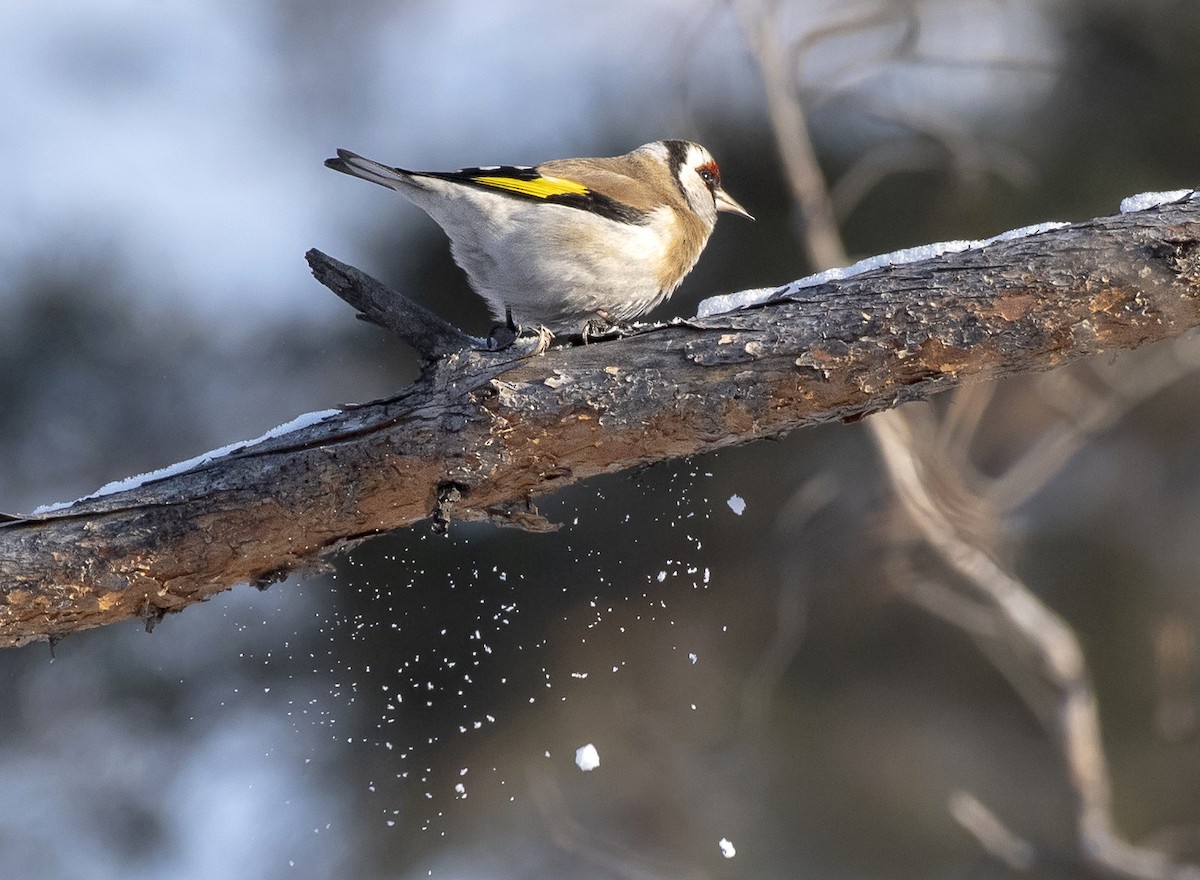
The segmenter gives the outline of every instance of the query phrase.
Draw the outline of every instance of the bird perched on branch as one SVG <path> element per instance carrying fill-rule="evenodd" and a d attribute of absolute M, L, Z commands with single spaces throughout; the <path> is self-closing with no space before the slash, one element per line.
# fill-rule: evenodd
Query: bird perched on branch
<path fill-rule="evenodd" d="M 466 272 L 473 288 L 486 300 L 494 317 L 512 330 L 543 327 L 556 334 L 584 332 L 608 324 L 625 324 L 665 301 L 694 266 L 722 211 L 753 217 L 723 190 L 717 163 L 702 145 L 680 140 L 662 140 L 617 157 L 559 159 L 532 166 L 487 166 L 448 172 L 419 172 L 386 166 L 342 149 L 325 166 L 394 189 L 426 211 L 449 235 L 455 261 Z"/>

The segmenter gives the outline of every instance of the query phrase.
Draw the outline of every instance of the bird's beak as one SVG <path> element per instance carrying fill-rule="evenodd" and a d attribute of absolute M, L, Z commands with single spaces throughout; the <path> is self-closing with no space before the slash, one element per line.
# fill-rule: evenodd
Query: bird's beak
<path fill-rule="evenodd" d="M 733 213 L 740 215 L 753 221 L 755 218 L 721 188 L 717 188 L 713 194 L 717 211 Z"/>

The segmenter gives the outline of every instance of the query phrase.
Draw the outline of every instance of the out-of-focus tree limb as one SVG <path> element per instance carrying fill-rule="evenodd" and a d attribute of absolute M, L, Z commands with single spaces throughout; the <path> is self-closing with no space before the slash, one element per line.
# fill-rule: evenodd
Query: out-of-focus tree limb
<path fill-rule="evenodd" d="M 1200 324 L 1200 201 L 1100 219 L 808 288 L 768 305 L 655 328 L 620 340 L 550 350 L 539 357 L 468 350 L 441 359 L 418 383 L 385 400 L 353 407 L 310 427 L 242 449 L 191 470 L 48 514 L 0 523 L 0 646 L 13 646 L 137 616 L 154 619 L 242 582 L 267 583 L 375 534 L 428 519 L 483 519 L 530 528 L 551 527 L 531 509 L 530 499 L 592 476 L 780 435 L 804 425 L 864 415 L 977 379 L 1048 369 L 1083 357 L 1176 336 Z"/>
<path fill-rule="evenodd" d="M 895 581 L 915 601 L 972 634 L 1043 722 L 1062 753 L 1071 787 L 1077 798 L 1075 861 L 1096 872 L 1132 880 L 1196 880 L 1200 868 L 1176 862 L 1161 850 L 1134 845 L 1121 835 L 1113 818 L 1111 781 L 1101 739 L 1098 708 L 1084 656 L 1073 630 L 998 562 L 994 551 L 1001 517 L 1050 478 L 1093 429 L 1116 417 L 1123 408 L 1153 392 L 1180 370 L 1166 369 L 1138 377 L 1123 372 L 1120 393 L 1087 401 L 1079 418 L 1030 449 L 983 493 L 972 488 L 982 477 L 970 459 L 971 440 L 988 406 L 991 385 L 961 386 L 941 418 L 923 406 L 883 412 L 867 423 L 898 499 L 903 518 L 956 577 L 960 591 L 917 574 L 906 551 L 891 554 Z M 779 39 L 782 7 L 771 0 L 732 0 L 761 75 L 779 150 L 801 218 L 801 243 L 820 269 L 846 262 L 830 204 L 845 212 L 884 177 L 888 164 L 896 171 L 920 141 L 888 146 L 856 163 L 830 194 L 808 133 L 806 102 L 797 86 L 808 51 L 841 31 L 873 27 L 893 16 L 908 16 L 908 24 L 893 47 L 896 59 L 913 51 L 920 23 L 910 5 L 880 3 L 853 10 L 848 19 L 793 41 L 790 63 Z M 1021 872 L 1047 861 L 1040 849 L 1011 833 L 989 809 L 971 795 L 960 792 L 950 798 L 950 813 L 990 854 Z M 941 144 L 963 172 L 985 168 L 987 151 L 955 118 L 908 120 Z M 873 66 L 857 63 L 856 70 L 866 76 Z M 1190 255 L 1184 262 L 1194 274 L 1196 264 Z"/>
<path fill-rule="evenodd" d="M 928 544 L 970 589 L 973 597 L 954 600 L 951 592 L 924 605 L 983 639 L 998 641 L 1026 653 L 1022 663 L 1032 668 L 1052 689 L 1045 721 L 1061 749 L 1072 788 L 1077 796 L 1077 833 L 1083 861 L 1118 876 L 1146 880 L 1200 880 L 1200 872 L 1193 866 L 1176 864 L 1163 852 L 1130 844 L 1113 825 L 1111 780 L 1103 747 L 1095 693 L 1080 644 L 1071 626 L 1042 602 L 956 525 L 945 505 L 939 501 L 933 488 L 937 481 L 928 474 L 913 437 L 904 435 L 911 426 L 898 418 L 877 421 L 874 437 L 904 508 Z M 1011 865 L 1027 870 L 1036 858 L 1036 850 L 1012 835 L 975 798 L 958 793 L 951 800 L 951 813 L 994 855 Z M 971 625 L 954 610 L 974 603 L 974 615 L 983 626 Z"/>

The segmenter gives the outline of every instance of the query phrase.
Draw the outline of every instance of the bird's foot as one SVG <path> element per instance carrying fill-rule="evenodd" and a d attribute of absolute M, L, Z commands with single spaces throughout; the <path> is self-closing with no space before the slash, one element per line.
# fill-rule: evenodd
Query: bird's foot
<path fill-rule="evenodd" d="M 633 325 L 627 322 L 615 320 L 604 311 L 597 311 L 596 316 L 585 323 L 579 334 L 580 341 L 585 345 L 593 341 L 604 339 L 620 338 L 630 333 L 635 329 Z"/>

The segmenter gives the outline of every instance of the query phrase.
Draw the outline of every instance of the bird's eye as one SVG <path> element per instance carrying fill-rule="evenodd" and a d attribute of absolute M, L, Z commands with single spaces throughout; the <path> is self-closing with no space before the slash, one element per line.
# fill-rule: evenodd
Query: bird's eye
<path fill-rule="evenodd" d="M 709 189 L 714 189 L 720 186 L 720 176 L 718 168 L 714 162 L 709 162 L 697 167 L 696 172 Z"/>

